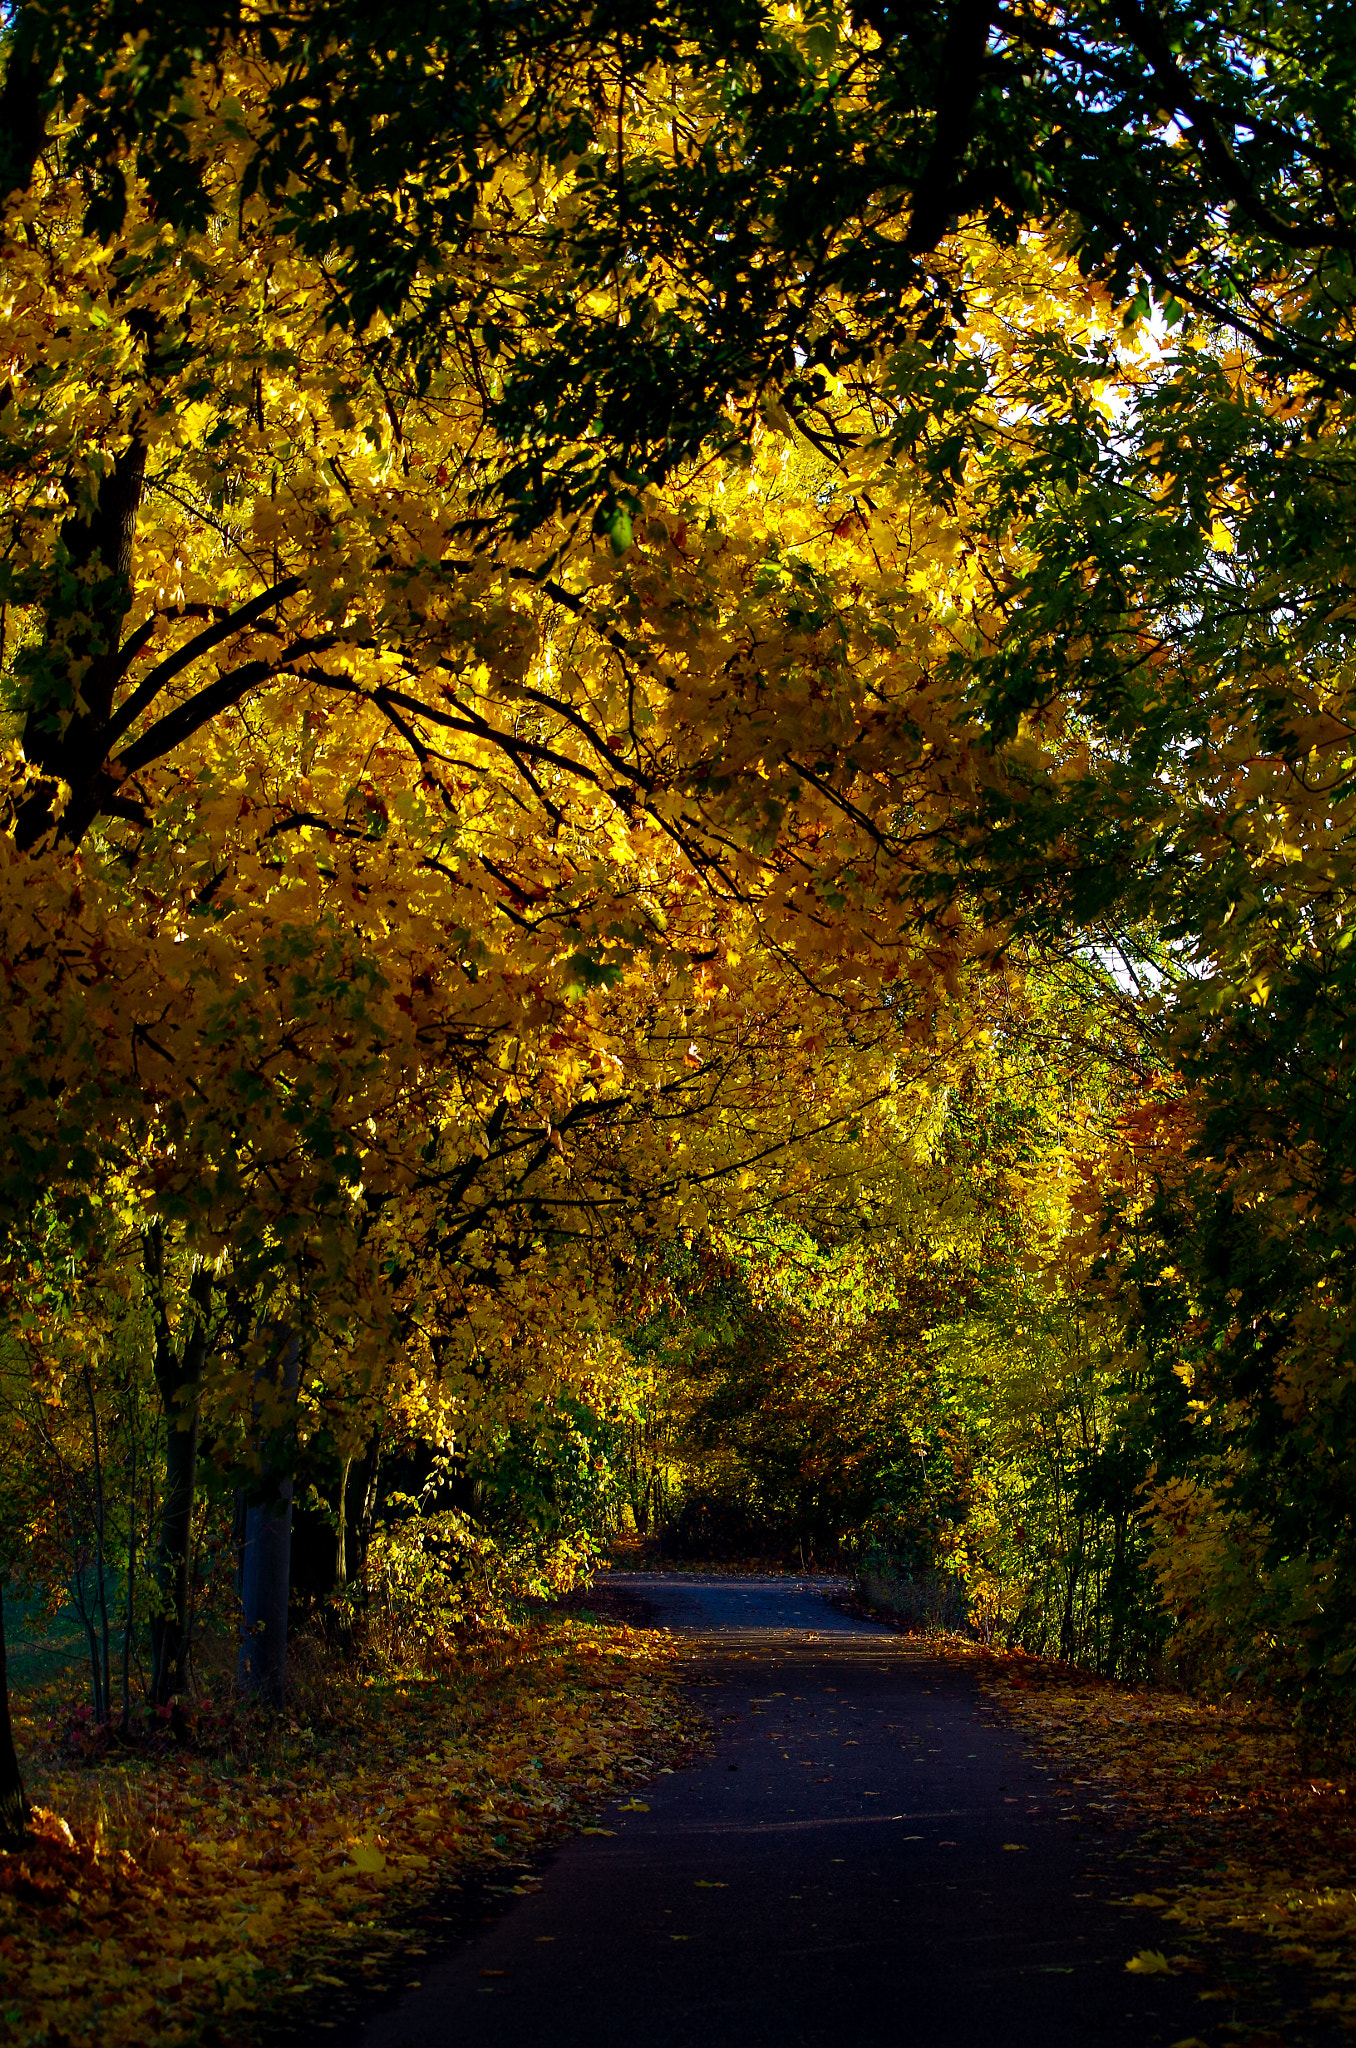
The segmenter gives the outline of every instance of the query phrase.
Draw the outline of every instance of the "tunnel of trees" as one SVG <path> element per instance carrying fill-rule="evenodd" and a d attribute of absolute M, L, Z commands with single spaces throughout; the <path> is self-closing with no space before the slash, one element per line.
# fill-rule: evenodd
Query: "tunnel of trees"
<path fill-rule="evenodd" d="M 79 1612 L 96 1717 L 123 1721 L 193 1692 L 228 1651 L 232 1682 L 281 1700 L 288 1619 L 354 1645 L 380 1620 L 418 1635 L 573 1581 L 620 1530 L 671 1553 L 858 1562 L 926 1617 L 1096 1667 L 1267 1689 L 1323 1730 L 1346 1725 L 1356 1660 L 1353 1013 L 1356 47 L 1338 7 L 968 0 L 545 4 L 16 0 L 3 17 L 0 441 L 0 1584 L 15 1602 Z M 5 1829 L 23 1828 L 21 1771 L 0 1756 Z"/>

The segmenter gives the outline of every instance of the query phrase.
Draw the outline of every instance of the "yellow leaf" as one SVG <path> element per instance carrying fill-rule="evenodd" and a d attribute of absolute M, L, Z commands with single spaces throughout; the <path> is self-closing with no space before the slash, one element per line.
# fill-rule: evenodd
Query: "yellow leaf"
<path fill-rule="evenodd" d="M 1128 1961 L 1125 1966 L 1127 1972 L 1135 1974 L 1173 1974 L 1172 1968 L 1165 1955 L 1159 1951 L 1145 1950 L 1138 1953 Z"/>

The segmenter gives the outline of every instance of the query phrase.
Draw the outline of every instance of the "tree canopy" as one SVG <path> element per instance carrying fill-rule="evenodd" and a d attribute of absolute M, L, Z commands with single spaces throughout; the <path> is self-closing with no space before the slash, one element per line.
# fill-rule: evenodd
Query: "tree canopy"
<path fill-rule="evenodd" d="M 0 1183 L 14 1572 L 54 1590 L 154 1548 L 155 1689 L 191 1684 L 190 1548 L 225 1515 L 318 1515 L 332 1542 L 326 1596 L 376 1541 L 434 1547 L 450 1587 L 498 1543 L 504 1586 L 575 1568 L 614 1518 L 858 1550 L 992 1630 L 1125 1670 L 1175 1644 L 1199 1675 L 1244 1672 L 1340 1719 L 1356 1618 L 1347 1481 L 1352 1288 L 1348 1049 L 1351 772 L 1352 52 L 1334 8 L 752 6 L 542 8 L 54 5 L 9 10 L 0 115 L 6 382 L 0 393 L 0 665 L 7 731 L 0 867 Z M 107 1604 L 91 1640 L 96 1700 L 111 1712 Z M 64 1535 L 33 1504 L 59 1482 L 74 1504 Z M 159 1476 L 114 1504 L 119 1459 Z"/>

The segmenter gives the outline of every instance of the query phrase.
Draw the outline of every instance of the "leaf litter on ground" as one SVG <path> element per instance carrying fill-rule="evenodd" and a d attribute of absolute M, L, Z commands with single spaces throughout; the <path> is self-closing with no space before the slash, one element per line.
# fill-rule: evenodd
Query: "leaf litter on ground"
<path fill-rule="evenodd" d="M 387 1960 L 407 1938 L 396 1924 L 420 1899 L 486 1869 L 514 1869 L 551 1837 L 594 1816 L 611 1793 L 645 1780 L 692 1745 L 698 1728 L 668 1668 L 672 1652 L 656 1634 L 556 1617 L 532 1622 L 468 1649 L 435 1672 L 327 1684 L 308 1717 L 227 1717 L 155 1749 L 92 1745 L 53 1687 L 15 1703 L 16 1737 L 28 1764 L 36 1815 L 31 1843 L 0 1858 L 0 2035 L 30 2044 L 249 2041 L 253 2028 L 313 1992 Z"/>
<path fill-rule="evenodd" d="M 1264 1936 L 1281 1962 L 1301 1965 L 1322 1980 L 1313 2007 L 1356 2023 L 1356 1822 L 1344 1775 L 1310 1765 L 1300 1739 L 1275 1710 L 1244 1701 L 1214 1702 L 1164 1690 L 1121 1686 L 1051 1667 L 1035 1683 L 1008 1659 L 1008 1670 L 992 1664 L 990 1683 L 1007 1710 L 1064 1763 L 1069 1780 L 1092 1777 L 1155 1844 L 1167 1876 L 1154 1892 L 1135 1894 L 1132 1903 L 1155 1908 L 1186 1931 Z"/>
<path fill-rule="evenodd" d="M 1232 2002 L 1241 1987 L 1227 1982 L 1240 1942 L 1246 1944 L 1254 1973 L 1242 2006 L 1290 2006 L 1290 2020 L 1356 2030 L 1356 1790 L 1334 1758 L 1317 1767 L 1279 1708 L 1238 1698 L 1212 1700 L 1157 1686 L 1124 1684 L 1020 1652 L 1004 1655 L 958 1637 L 929 1639 L 928 1648 L 971 1666 L 996 1706 L 1030 1736 L 1056 1766 L 1055 1782 L 1107 1819 L 1127 1823 L 1154 1860 L 1153 1890 L 1135 1890 L 1122 1903 L 1156 1912 L 1173 1929 L 1177 1951 L 1148 1949 L 1126 1959 L 1132 1974 L 1200 1969 L 1207 1953 L 1226 1982 L 1201 1994 L 1203 2004 Z M 1278 2042 L 1293 2035 L 1248 2032 L 1249 2040 Z M 1294 2011 L 1297 1989 L 1308 2012 Z"/>

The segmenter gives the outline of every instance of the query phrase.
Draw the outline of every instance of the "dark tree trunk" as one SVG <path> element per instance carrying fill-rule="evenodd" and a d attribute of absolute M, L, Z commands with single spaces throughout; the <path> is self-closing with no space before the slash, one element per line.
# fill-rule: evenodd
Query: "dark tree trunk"
<path fill-rule="evenodd" d="M 131 1691 L 130 1674 L 132 1645 L 135 1623 L 135 1594 L 137 1550 L 137 1439 L 134 1426 L 131 1433 L 131 1467 L 129 1491 L 127 1568 L 121 1665 L 121 1728 L 124 1735 L 129 1731 L 131 1718 Z"/>
<path fill-rule="evenodd" d="M 131 570 L 137 518 L 144 486 L 147 452 L 144 434 L 135 431 L 105 474 L 93 510 L 71 510 L 58 535 L 70 574 L 86 579 L 79 612 L 68 615 L 64 594 L 49 611 L 43 655 L 27 678 L 30 703 L 22 738 L 27 759 L 43 772 L 18 810 L 15 837 L 20 849 L 31 850 L 56 824 L 59 784 L 68 783 L 71 793 L 60 815 L 62 837 L 77 843 L 116 788 L 105 764 L 106 732 L 125 663 L 120 634 L 132 604 Z M 64 713 L 73 676 L 79 676 L 79 708 L 72 717 Z"/>
<path fill-rule="evenodd" d="M 7 25 L 12 31 L 0 101 L 0 189 L 7 193 L 29 188 L 38 159 L 47 143 L 47 128 L 53 69 L 42 46 L 44 21 L 32 6 L 6 9 Z"/>
<path fill-rule="evenodd" d="M 350 1461 L 345 1491 L 344 1513 L 345 1541 L 344 1547 L 346 1583 L 361 1583 L 365 1577 L 367 1551 L 372 1532 L 377 1501 L 380 1470 L 381 1431 L 379 1427 L 369 1440 L 361 1459 Z"/>
<path fill-rule="evenodd" d="M 337 1498 L 336 1528 L 335 1583 L 338 1588 L 345 1588 L 349 1581 L 349 1559 L 350 1541 L 348 1525 L 347 1493 L 354 1460 L 352 1454 L 342 1460 Z"/>
<path fill-rule="evenodd" d="M 94 1509 L 96 1585 L 94 1611 L 99 1623 L 100 1656 L 95 1661 L 101 1664 L 102 1679 L 97 1683 L 96 1718 L 103 1722 L 111 1721 L 111 1701 L 110 1632 L 108 1612 L 105 1551 L 105 1501 L 98 1415 L 91 1375 L 86 1363 L 83 1377 L 90 1417 L 94 1478 Z"/>
<path fill-rule="evenodd" d="M 1059 1658 L 1066 1663 L 1075 1663 L 1077 1655 L 1077 1641 L 1075 1621 L 1075 1607 L 1078 1586 L 1082 1571 L 1085 1538 L 1083 1524 L 1079 1522 L 1076 1547 L 1066 1566 L 1065 1591 L 1060 1626 Z"/>
<path fill-rule="evenodd" d="M 1108 1579 L 1108 1601 L 1110 1617 L 1106 1675 L 1118 1677 L 1123 1654 L 1126 1620 L 1126 1551 L 1128 1528 L 1128 1512 L 1123 1509 L 1113 1509 L 1114 1546 L 1112 1564 Z"/>
<path fill-rule="evenodd" d="M 191 1369 L 197 1344 L 186 1346 L 184 1378 L 179 1382 L 178 1412 L 170 1410 L 166 1449 L 166 1477 L 153 1572 L 160 1604 L 152 1620 L 153 1671 L 152 1699 L 159 1706 L 190 1688 L 189 1583 L 200 1422 L 200 1384 Z"/>
<path fill-rule="evenodd" d="M 237 1682 L 243 1695 L 261 1697 L 276 1710 L 284 1705 L 293 1487 L 290 1430 L 285 1428 L 266 1453 L 257 1496 L 246 1503 L 241 1564 L 242 1630 Z M 281 1355 L 275 1368 L 285 1410 L 290 1413 L 299 1385 L 300 1346 L 298 1337 L 280 1332 Z"/>
<path fill-rule="evenodd" d="M 155 1557 L 151 1568 L 158 1598 L 152 1620 L 153 1667 L 151 1693 L 153 1704 L 162 1705 L 190 1688 L 190 1564 L 199 1444 L 202 1377 L 206 1359 L 212 1276 L 200 1265 L 189 1287 L 196 1316 L 181 1353 L 175 1347 L 165 1299 L 163 1232 L 158 1224 L 145 1234 L 146 1269 L 157 1292 L 155 1376 L 167 1419 L 166 1474 Z"/>
<path fill-rule="evenodd" d="M 93 1600 L 87 1599 L 84 1563 L 77 1557 L 72 1583 L 73 1597 L 86 1634 L 91 1668 L 92 1702 L 95 1721 L 101 1723 L 105 1718 L 104 1691 L 104 1675 L 101 1663 L 98 1634 L 96 1626 L 98 1612 L 97 1597 Z"/>
<path fill-rule="evenodd" d="M 29 1810 L 14 1743 L 9 1706 L 3 1606 L 4 1578 L 0 1573 L 0 1846 L 15 1847 L 21 1844 L 27 1834 Z"/>

